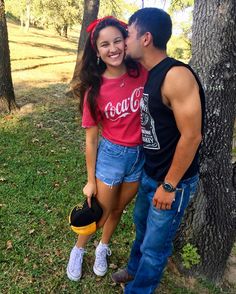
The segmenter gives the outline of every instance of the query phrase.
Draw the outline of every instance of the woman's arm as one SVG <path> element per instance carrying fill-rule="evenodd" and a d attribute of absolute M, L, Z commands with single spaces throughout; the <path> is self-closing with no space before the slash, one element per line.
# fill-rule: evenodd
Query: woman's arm
<path fill-rule="evenodd" d="M 96 195 L 97 191 L 96 184 L 95 173 L 96 159 L 97 155 L 98 139 L 99 130 L 98 126 L 92 126 L 94 127 L 86 128 L 86 156 L 87 176 L 87 183 L 83 189 L 84 196 L 85 194 L 86 196 L 89 207 L 91 207 L 91 199 L 92 195 Z"/>

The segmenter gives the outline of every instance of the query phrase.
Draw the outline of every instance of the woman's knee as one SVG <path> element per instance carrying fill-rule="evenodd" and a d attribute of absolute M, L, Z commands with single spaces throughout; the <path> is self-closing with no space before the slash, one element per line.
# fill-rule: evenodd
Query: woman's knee
<path fill-rule="evenodd" d="M 97 229 L 102 228 L 109 217 L 109 214 L 106 213 L 106 214 L 102 216 L 102 217 L 97 223 Z"/>
<path fill-rule="evenodd" d="M 111 211 L 109 217 L 113 218 L 117 218 L 121 217 L 122 214 L 124 209 L 122 208 L 116 208 L 112 210 Z"/>

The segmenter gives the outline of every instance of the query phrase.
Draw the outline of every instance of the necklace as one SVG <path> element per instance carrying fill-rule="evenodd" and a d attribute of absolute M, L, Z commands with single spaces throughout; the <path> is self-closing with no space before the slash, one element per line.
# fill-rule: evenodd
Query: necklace
<path fill-rule="evenodd" d="M 113 79 L 116 81 L 114 82 L 118 84 L 118 87 L 122 88 L 126 85 L 126 81 L 127 75 L 126 77 L 126 72 L 124 73 L 120 76 L 118 76 L 118 77 L 108 73 L 109 72 L 105 72 L 103 75 L 103 78 L 112 80 Z"/>
<path fill-rule="evenodd" d="M 120 84 L 120 88 L 124 87 L 125 85 L 125 79 L 123 79 Z"/>

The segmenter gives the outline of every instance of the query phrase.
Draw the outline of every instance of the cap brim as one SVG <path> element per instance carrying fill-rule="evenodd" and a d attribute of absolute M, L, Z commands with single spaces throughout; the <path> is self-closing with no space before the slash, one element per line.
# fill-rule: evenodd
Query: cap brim
<path fill-rule="evenodd" d="M 71 225 L 71 228 L 76 234 L 81 235 L 89 235 L 93 234 L 96 230 L 96 222 L 94 222 L 88 225 L 79 227 L 74 227 L 76 226 Z"/>

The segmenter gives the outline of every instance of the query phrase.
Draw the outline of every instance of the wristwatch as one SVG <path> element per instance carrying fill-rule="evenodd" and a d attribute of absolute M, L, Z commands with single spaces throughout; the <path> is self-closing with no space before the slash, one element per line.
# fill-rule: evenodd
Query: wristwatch
<path fill-rule="evenodd" d="M 171 192 L 170 193 L 175 191 L 176 189 L 173 185 L 167 182 L 163 182 L 162 185 L 163 189 L 167 192 Z"/>

